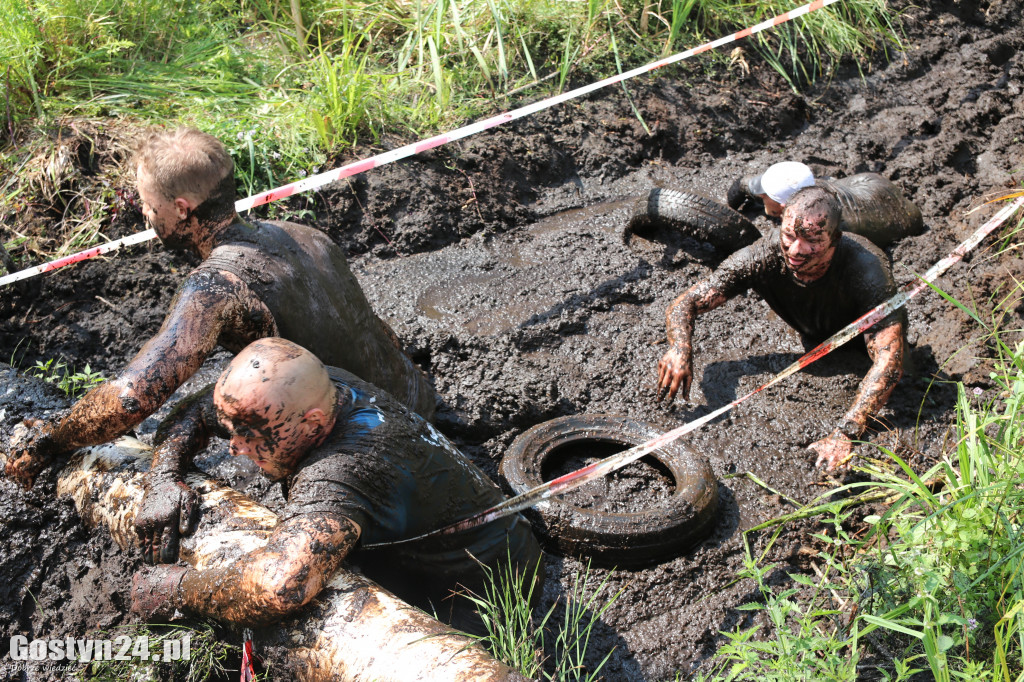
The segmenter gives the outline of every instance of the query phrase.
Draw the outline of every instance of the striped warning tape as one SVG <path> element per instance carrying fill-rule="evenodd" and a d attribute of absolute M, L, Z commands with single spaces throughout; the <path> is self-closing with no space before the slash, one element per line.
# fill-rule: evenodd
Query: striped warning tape
<path fill-rule="evenodd" d="M 760 392 L 776 384 L 819 359 L 867 330 L 921 292 L 1004 222 L 1024 204 L 1024 196 L 1006 206 L 948 255 L 934 265 L 916 281 L 908 283 L 902 290 L 842 329 L 756 389 L 708 414 L 641 444 L 545 483 L 486 510 L 447 526 L 416 537 L 386 544 L 400 544 L 438 535 L 458 532 L 473 528 L 527 509 L 550 497 L 570 491 L 588 482 L 605 476 L 635 461 L 704 425 Z"/>
<path fill-rule="evenodd" d="M 236 201 L 235 208 L 240 212 L 321 187 L 331 183 L 443 145 L 498 126 L 639 75 L 652 71 L 771 28 L 840 1 L 836 0 L 817 0 L 730 35 L 671 56 L 547 99 L 467 125 L 458 129 L 389 151 L 252 196 Z M 151 229 L 141 233 L 38 266 L 0 277 L 1 286 L 115 250 L 125 245 L 138 243 L 156 237 Z"/>

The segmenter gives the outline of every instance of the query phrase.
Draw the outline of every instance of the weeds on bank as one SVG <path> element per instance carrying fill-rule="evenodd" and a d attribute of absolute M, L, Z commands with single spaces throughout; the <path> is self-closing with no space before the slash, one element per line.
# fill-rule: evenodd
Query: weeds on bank
<path fill-rule="evenodd" d="M 430 134 L 515 105 L 519 96 L 540 97 L 578 82 L 600 78 L 753 24 L 801 4 L 798 0 L 740 3 L 729 0 L 585 0 L 295 0 L 289 4 L 271 0 L 218 0 L 185 6 L 180 0 L 0 0 L 0 77 L 5 93 L 0 121 L 0 141 L 21 142 L 24 130 L 82 118 L 121 119 L 135 125 L 193 125 L 224 140 L 235 162 L 241 191 L 251 195 L 319 171 L 354 145 Z M 898 24 L 883 0 L 848 0 L 753 37 L 739 49 L 756 49 L 796 86 L 826 72 L 842 56 L 861 60 L 873 50 L 899 44 Z M 57 235 L 3 235 L 5 270 L 34 250 L 44 257 L 86 248 L 100 241 L 113 216 L 101 209 L 111 205 L 110 196 L 74 196 L 75 188 L 62 187 L 55 203 L 24 189 L 30 170 L 0 151 L 0 167 L 16 177 L 0 190 L 0 219 L 25 213 L 18 206 L 47 206 L 60 217 Z M 725 54 L 701 57 L 730 68 Z M 52 239 L 64 247 L 49 251 Z"/>
<path fill-rule="evenodd" d="M 195 626 L 134 624 L 89 634 L 91 638 L 112 641 L 114 654 L 120 654 L 121 660 L 94 661 L 83 665 L 76 674 L 76 679 L 91 682 L 123 682 L 127 680 L 180 680 L 184 682 L 204 682 L 211 679 L 227 678 L 225 664 L 230 656 L 238 654 L 237 648 L 218 639 L 212 627 L 206 624 Z M 178 660 L 164 660 L 167 651 L 178 653 Z M 153 653 L 162 657 L 159 662 L 146 661 Z M 187 658 L 183 641 L 188 638 Z"/>
<path fill-rule="evenodd" d="M 620 596 L 621 590 L 610 596 L 602 597 L 612 573 L 608 573 L 599 583 L 592 576 L 589 564 L 583 572 L 574 576 L 573 583 L 564 597 L 564 616 L 560 624 L 551 622 L 558 603 L 553 604 L 542 616 L 534 617 L 530 604 L 534 591 L 539 563 L 529 572 L 518 573 L 509 561 L 496 571 L 490 567 L 482 565 L 487 577 L 483 595 L 469 594 L 464 596 L 477 607 L 487 634 L 478 638 L 494 657 L 527 677 L 542 679 L 552 682 L 593 682 L 600 679 L 600 672 L 613 652 L 609 650 L 600 661 L 589 670 L 584 662 L 588 652 L 592 631 L 605 612 Z M 546 637 L 551 646 L 546 650 Z"/>
<path fill-rule="evenodd" d="M 47 383 L 53 384 L 66 394 L 68 398 L 75 399 L 90 389 L 106 381 L 106 377 L 100 372 L 92 371 L 88 363 L 83 370 L 77 372 L 68 366 L 64 358 L 55 359 L 51 358 L 44 362 L 38 360 L 35 365 L 23 371 L 26 375 L 42 379 Z"/>
<path fill-rule="evenodd" d="M 7 113 L 13 125 L 63 115 L 127 115 L 160 123 L 184 119 L 224 133 L 238 121 L 240 130 L 260 129 L 259 148 L 282 155 L 271 164 L 280 176 L 312 146 L 331 153 L 356 140 L 377 139 L 387 129 L 422 132 L 507 105 L 493 100 L 545 83 L 565 85 L 570 78 L 607 75 L 616 69 L 616 58 L 632 68 L 661 54 L 750 25 L 800 4 L 792 1 L 737 3 L 725 0 L 660 0 L 656 3 L 546 0 L 304 0 L 292 3 L 297 15 L 275 0 L 213 0 L 182 11 L 180 3 L 151 0 L 0 0 L 0 63 L 8 66 L 0 76 L 10 85 Z M 898 33 L 884 0 L 851 0 L 799 19 L 780 32 L 759 34 L 757 43 L 793 81 L 813 79 L 841 56 L 864 57 L 869 51 L 898 42 Z"/>

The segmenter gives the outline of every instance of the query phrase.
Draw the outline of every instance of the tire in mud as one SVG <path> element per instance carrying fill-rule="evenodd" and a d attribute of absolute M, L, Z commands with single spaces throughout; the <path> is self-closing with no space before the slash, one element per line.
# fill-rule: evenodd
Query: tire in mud
<path fill-rule="evenodd" d="M 623 240 L 628 245 L 634 233 L 642 233 L 656 227 L 663 227 L 676 230 L 685 235 L 711 244 L 717 250 L 729 253 L 754 243 L 761 235 L 753 223 L 740 213 L 707 197 L 698 194 L 655 187 L 648 193 L 647 197 L 638 199 L 623 234 Z"/>
<path fill-rule="evenodd" d="M 668 500 L 638 512 L 616 513 L 578 507 L 556 497 L 545 500 L 525 512 L 546 549 L 557 554 L 591 558 L 596 565 L 639 568 L 673 557 L 696 544 L 708 534 L 715 524 L 718 499 L 717 482 L 706 459 L 677 440 L 642 459 L 655 458 L 663 471 L 673 479 L 674 489 Z M 559 449 L 588 443 L 616 444 L 624 449 L 646 442 L 662 433 L 652 425 L 617 415 L 598 414 L 561 417 L 532 427 L 515 439 L 499 466 L 503 481 L 514 494 L 520 494 L 543 483 L 546 464 Z"/>

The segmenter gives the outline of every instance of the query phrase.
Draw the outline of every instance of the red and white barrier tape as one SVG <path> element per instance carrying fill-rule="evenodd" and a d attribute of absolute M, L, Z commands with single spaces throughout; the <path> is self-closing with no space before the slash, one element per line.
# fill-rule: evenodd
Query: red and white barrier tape
<path fill-rule="evenodd" d="M 635 461 L 704 425 L 760 392 L 778 383 L 866 331 L 921 292 L 1004 222 L 1024 204 L 1024 196 L 1006 206 L 948 255 L 930 268 L 918 281 L 908 283 L 903 290 L 865 314 L 810 351 L 765 383 L 749 393 L 714 411 L 646 442 L 543 484 L 479 513 L 440 529 L 412 538 L 386 544 L 401 544 L 433 536 L 464 531 L 519 512 L 553 496 L 570 491 L 588 482 L 605 476 Z M 366 545 L 367 549 L 379 545 Z"/>
<path fill-rule="evenodd" d="M 237 201 L 234 208 L 240 212 L 303 192 L 318 188 L 339 180 L 443 145 L 498 126 L 592 92 L 602 88 L 657 69 L 774 27 L 796 18 L 840 1 L 836 0 L 816 0 L 725 37 L 571 91 L 421 141 L 322 173 Z M 38 266 L 0 277 L 1 286 L 114 250 L 125 245 L 138 243 L 156 237 L 151 229 L 141 233 Z"/>

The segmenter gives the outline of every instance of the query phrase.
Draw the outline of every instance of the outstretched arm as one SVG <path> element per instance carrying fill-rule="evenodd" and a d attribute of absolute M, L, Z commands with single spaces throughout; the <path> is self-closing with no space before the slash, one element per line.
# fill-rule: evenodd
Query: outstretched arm
<path fill-rule="evenodd" d="M 834 469 L 849 459 L 852 449 L 852 440 L 859 438 L 867 427 L 868 420 L 884 406 L 902 375 L 906 341 L 902 322 L 897 321 L 866 335 L 866 344 L 873 363 L 860 385 L 855 400 L 838 427 L 828 436 L 809 446 L 818 454 L 816 465 L 824 465 L 829 469 Z"/>
<path fill-rule="evenodd" d="M 696 317 L 724 304 L 728 298 L 711 284 L 711 280 L 703 280 L 692 287 L 674 301 L 666 311 L 666 321 L 667 337 L 670 347 L 659 363 L 657 393 L 659 401 L 666 390 L 669 401 L 673 399 L 681 387 L 683 399 L 688 399 L 692 380 L 692 336 Z"/>
<path fill-rule="evenodd" d="M 238 623 L 264 624 L 283 618 L 308 603 L 321 591 L 358 540 L 361 530 L 353 520 L 335 514 L 317 513 L 295 517 L 277 526 L 265 547 L 245 555 L 227 567 L 199 570 L 177 566 L 160 567 L 136 574 L 133 581 L 132 610 L 144 618 L 169 618 L 176 610 Z"/>
<path fill-rule="evenodd" d="M 156 336 L 149 340 L 119 376 L 92 390 L 74 405 L 69 414 L 57 424 L 37 424 L 32 440 L 11 458 L 7 473 L 30 488 L 36 474 L 54 457 L 79 447 L 106 442 L 123 434 L 140 423 L 166 401 L 175 390 L 199 368 L 223 334 L 251 340 L 276 333 L 276 326 L 269 311 L 238 277 L 224 272 L 204 272 L 190 276 L 175 297 L 168 315 Z"/>

